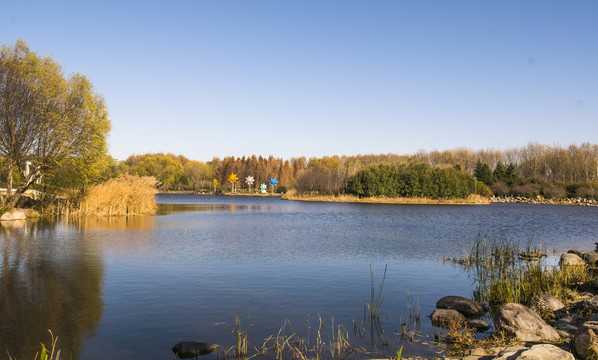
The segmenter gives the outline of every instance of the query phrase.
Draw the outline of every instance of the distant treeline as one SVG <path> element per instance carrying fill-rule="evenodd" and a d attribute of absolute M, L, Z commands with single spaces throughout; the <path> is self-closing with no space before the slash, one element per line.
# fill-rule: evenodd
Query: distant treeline
<path fill-rule="evenodd" d="M 234 173 L 238 176 L 237 190 L 247 192 L 246 176 L 255 177 L 252 191 L 273 177 L 278 179 L 278 193 L 293 189 L 302 194 L 334 195 L 348 193 L 363 196 L 424 196 L 444 198 L 465 196 L 472 191 L 472 183 L 476 192 L 486 195 L 504 195 L 559 197 L 598 198 L 598 146 L 587 143 L 566 146 L 531 144 L 524 147 L 506 150 L 471 150 L 462 148 L 443 151 L 421 151 L 408 155 L 387 154 L 377 155 L 336 156 L 309 159 L 302 157 L 285 160 L 273 157 L 251 156 L 215 158 L 207 162 L 195 161 L 181 155 L 159 153 L 155 154 L 131 155 L 126 160 L 112 163 L 105 176 L 114 177 L 124 173 L 156 177 L 162 190 L 178 190 L 202 192 L 230 192 L 229 174 Z M 418 185 L 410 188 L 406 184 Z"/>

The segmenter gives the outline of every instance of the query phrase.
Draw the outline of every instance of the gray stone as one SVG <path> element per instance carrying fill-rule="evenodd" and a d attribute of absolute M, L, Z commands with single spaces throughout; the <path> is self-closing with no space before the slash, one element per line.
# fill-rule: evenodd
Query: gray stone
<path fill-rule="evenodd" d="M 575 254 L 571 253 L 564 253 L 566 254 L 562 254 L 560 260 L 559 265 L 562 266 L 585 266 L 586 262 L 579 256 Z"/>
<path fill-rule="evenodd" d="M 469 299 L 461 296 L 445 296 L 439 300 L 436 304 L 437 309 L 450 309 L 455 310 L 459 312 L 465 316 L 469 318 L 474 318 L 479 317 L 485 314 L 486 310 L 484 305 L 474 300 Z"/>
<path fill-rule="evenodd" d="M 573 341 L 573 346 L 576 352 L 582 359 L 586 359 L 598 355 L 598 322 L 593 321 L 589 321 L 584 323 L 580 326 L 575 334 Z"/>
<path fill-rule="evenodd" d="M 25 220 L 30 212 L 32 210 L 26 209 L 15 209 L 11 211 L 3 214 L 0 218 L 1 221 Z"/>
<path fill-rule="evenodd" d="M 539 297 L 539 301 L 541 305 L 545 307 L 545 308 L 554 312 L 562 309 L 566 306 L 557 298 L 553 295 L 548 294 L 544 294 Z"/>
<path fill-rule="evenodd" d="M 494 314 L 494 325 L 497 330 L 503 331 L 506 335 L 514 337 L 521 341 L 530 342 L 557 341 L 560 337 L 556 330 L 547 324 L 537 313 L 523 305 L 514 303 L 508 303 L 500 307 Z"/>
<path fill-rule="evenodd" d="M 515 359 L 520 360 L 575 360 L 575 357 L 571 353 L 551 344 L 538 344 L 533 346 L 529 349 L 524 351 Z"/>
<path fill-rule="evenodd" d="M 589 265 L 595 266 L 598 262 L 598 253 L 594 252 L 590 252 L 588 253 L 584 253 L 582 257 L 585 262 Z"/>
<path fill-rule="evenodd" d="M 433 326 L 440 327 L 447 327 L 451 323 L 465 323 L 465 318 L 462 314 L 455 310 L 447 309 L 435 309 L 433 313 L 430 316 Z"/>
<path fill-rule="evenodd" d="M 475 332 L 485 332 L 489 330 L 491 326 L 491 325 L 486 322 L 482 320 L 476 319 L 478 320 L 472 320 L 468 322 L 467 327 Z"/>

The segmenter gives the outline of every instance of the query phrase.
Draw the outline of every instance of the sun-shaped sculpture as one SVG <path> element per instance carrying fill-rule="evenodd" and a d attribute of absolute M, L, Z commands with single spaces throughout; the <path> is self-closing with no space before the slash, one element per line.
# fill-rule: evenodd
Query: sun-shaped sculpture
<path fill-rule="evenodd" d="M 267 185 L 263 183 L 260 186 L 261 193 L 266 193 Z"/>
<path fill-rule="evenodd" d="M 231 174 L 228 179 L 231 184 L 231 192 L 235 193 L 236 191 L 236 181 L 238 180 L 238 176 L 234 173 L 231 173 Z"/>

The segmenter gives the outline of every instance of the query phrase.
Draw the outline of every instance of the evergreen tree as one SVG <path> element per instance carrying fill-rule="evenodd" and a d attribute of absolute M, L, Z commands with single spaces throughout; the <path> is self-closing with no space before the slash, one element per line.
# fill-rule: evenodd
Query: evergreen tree
<path fill-rule="evenodd" d="M 506 169 L 504 165 L 499 161 L 496 166 L 494 170 L 493 175 L 494 182 L 504 181 L 506 176 Z"/>
<path fill-rule="evenodd" d="M 516 182 L 519 181 L 519 176 L 515 167 L 514 164 L 510 163 L 508 167 L 506 168 L 505 173 L 505 182 L 506 182 L 510 185 L 511 185 Z"/>
<path fill-rule="evenodd" d="M 491 170 L 489 166 L 485 163 L 482 163 L 479 159 L 474 170 L 474 175 L 478 181 L 479 181 L 483 183 L 488 186 L 491 186 L 493 181 L 493 175 Z"/>

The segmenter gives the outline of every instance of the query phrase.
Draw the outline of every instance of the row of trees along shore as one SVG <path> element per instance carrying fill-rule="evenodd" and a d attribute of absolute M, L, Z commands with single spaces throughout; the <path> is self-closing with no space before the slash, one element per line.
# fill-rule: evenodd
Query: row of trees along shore
<path fill-rule="evenodd" d="M 227 191 L 228 178 L 233 172 L 242 180 L 253 175 L 257 184 L 266 182 L 273 177 L 279 180 L 278 192 L 294 189 L 300 194 L 327 195 L 354 194 L 361 196 L 429 196 L 442 198 L 461 197 L 469 193 L 476 192 L 486 196 L 533 196 L 542 195 L 548 198 L 581 197 L 598 199 L 598 145 L 586 143 L 565 146 L 531 143 L 523 147 L 504 150 L 487 149 L 481 150 L 459 149 L 440 151 L 419 151 L 414 154 L 399 155 L 395 154 L 340 156 L 313 158 L 298 157 L 285 160 L 273 157 L 251 156 L 215 158 L 208 162 L 194 161 L 182 155 L 166 154 L 152 154 L 134 155 L 114 165 L 114 173 L 125 173 L 154 176 L 160 181 L 162 190 L 177 190 L 203 192 L 214 192 L 213 179 L 217 180 L 222 191 Z M 401 171 L 421 176 L 420 181 L 435 179 L 436 186 L 448 185 L 435 193 L 429 191 L 431 185 L 426 187 L 427 191 L 412 190 L 391 190 L 390 184 L 397 183 Z M 369 177 L 369 186 L 359 188 L 356 179 Z M 239 189 L 248 189 L 247 185 L 240 181 Z M 379 184 L 373 185 L 373 175 L 378 177 Z"/>
<path fill-rule="evenodd" d="M 472 150 L 464 148 L 441 151 L 419 151 L 413 154 L 399 155 L 395 154 L 338 156 L 315 158 L 298 157 L 287 159 L 257 156 L 214 158 L 207 162 L 192 160 L 182 155 L 156 153 L 133 155 L 119 162 L 108 155 L 106 138 L 110 129 L 107 107 L 101 95 L 96 93 L 90 81 L 81 73 L 66 77 L 61 66 L 53 58 L 41 56 L 30 50 L 25 42 L 19 40 L 12 46 L 3 45 L 0 51 L 0 186 L 9 189 L 2 198 L 2 207 L 14 206 L 27 189 L 38 189 L 43 194 L 85 193 L 91 186 L 122 175 L 153 176 L 161 191 L 229 192 L 228 180 L 232 173 L 239 177 L 237 190 L 248 192 L 248 185 L 242 181 L 250 175 L 258 185 L 276 177 L 278 181 L 277 192 L 293 189 L 299 194 L 316 195 L 333 195 L 352 194 L 363 197 L 374 196 L 417 196 L 441 198 L 465 197 L 473 192 L 486 196 L 497 195 L 535 196 L 542 195 L 548 198 L 577 197 L 598 198 L 598 145 L 588 143 L 565 145 L 546 145 L 531 143 L 523 147 L 504 150 Z"/>

